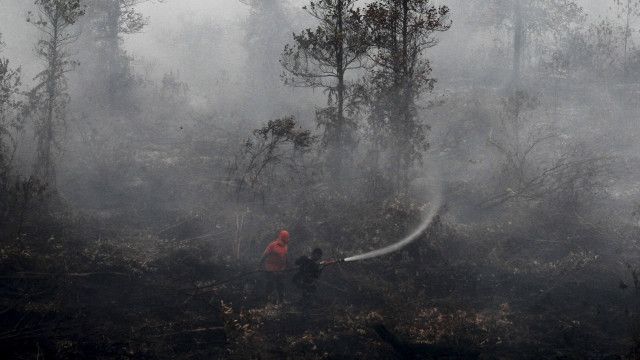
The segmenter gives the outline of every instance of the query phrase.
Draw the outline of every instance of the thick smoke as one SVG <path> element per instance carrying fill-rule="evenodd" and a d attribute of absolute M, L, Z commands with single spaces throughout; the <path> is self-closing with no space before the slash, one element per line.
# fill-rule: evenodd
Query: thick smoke
<path fill-rule="evenodd" d="M 443 353 L 452 358 L 640 358 L 640 246 L 640 31 L 640 0 L 0 0 L 0 348 L 6 358 L 221 358 L 431 358 Z M 291 233 L 285 266 L 272 277 L 260 259 L 282 228 Z M 263 288 L 284 288 L 284 303 L 275 304 Z M 310 281 L 298 271 L 305 266 L 313 273 Z"/>

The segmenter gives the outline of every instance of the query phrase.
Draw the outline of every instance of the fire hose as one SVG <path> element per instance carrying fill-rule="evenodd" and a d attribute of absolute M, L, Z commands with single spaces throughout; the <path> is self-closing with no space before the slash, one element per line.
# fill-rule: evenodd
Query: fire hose
<path fill-rule="evenodd" d="M 249 276 L 260 273 L 266 273 L 269 271 L 260 269 L 255 269 L 257 270 L 248 271 L 237 275 L 214 283 L 209 285 L 196 287 L 196 290 L 214 289 L 222 285 L 236 281 L 240 280 Z M 345 262 L 345 259 L 341 259 L 337 260 L 325 260 L 320 262 L 319 265 L 323 268 L 344 262 Z M 292 267 L 281 271 L 278 271 L 278 273 L 287 273 L 295 271 L 299 269 L 299 267 Z"/>

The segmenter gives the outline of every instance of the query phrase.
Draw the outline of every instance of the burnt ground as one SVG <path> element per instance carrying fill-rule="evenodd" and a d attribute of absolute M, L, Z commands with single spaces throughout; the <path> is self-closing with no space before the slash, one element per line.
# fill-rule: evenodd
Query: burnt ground
<path fill-rule="evenodd" d="M 360 358 L 375 359 L 633 359 L 638 345 L 638 289 L 633 285 L 638 273 L 622 274 L 613 265 L 616 256 L 573 253 L 557 261 L 519 265 L 513 259 L 507 264 L 492 251 L 466 247 L 466 253 L 455 249 L 456 242 L 469 243 L 461 234 L 449 235 L 443 249 L 435 246 L 433 241 L 422 241 L 406 251 L 382 258 L 357 263 L 344 263 L 325 268 L 312 306 L 298 304 L 299 292 L 288 282 L 287 302 L 275 306 L 262 296 L 260 274 L 254 274 L 214 287 L 196 291 L 196 287 L 214 284 L 255 269 L 253 264 L 243 264 L 220 256 L 206 240 L 179 244 L 135 235 L 139 245 L 132 247 L 133 239 L 120 236 L 131 231 L 123 228 L 110 234 L 113 239 L 90 243 L 69 241 L 76 235 L 66 232 L 67 242 L 53 238 L 38 242 L 33 237 L 3 246 L 0 283 L 0 346 L 6 359 L 86 358 L 105 359 L 334 359 Z"/>
<path fill-rule="evenodd" d="M 162 270 L 141 273 L 111 272 L 87 274 L 16 274 L 3 277 L 2 284 L 1 342 L 4 353 L 14 359 L 39 357 L 44 358 L 281 358 L 482 358 L 614 359 L 630 356 L 632 347 L 634 291 L 623 290 L 605 273 L 582 274 L 583 281 L 568 276 L 550 284 L 549 277 L 494 273 L 487 269 L 459 266 L 425 269 L 410 274 L 388 260 L 368 263 L 339 265 L 324 271 L 314 305 L 304 308 L 296 303 L 297 294 L 290 285 L 286 304 L 272 305 L 260 296 L 259 279 L 246 278 L 213 290 L 195 292 L 185 285 L 194 283 L 193 278 L 167 277 Z M 217 271 L 212 264 L 213 276 L 230 275 L 235 270 Z M 391 340 L 380 334 L 380 324 L 397 339 Z"/>

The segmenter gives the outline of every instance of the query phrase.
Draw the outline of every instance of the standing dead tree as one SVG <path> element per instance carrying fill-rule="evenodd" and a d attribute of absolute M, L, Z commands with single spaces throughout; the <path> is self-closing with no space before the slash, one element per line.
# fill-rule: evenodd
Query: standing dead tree
<path fill-rule="evenodd" d="M 618 17 L 623 19 L 624 23 L 623 48 L 624 52 L 623 56 L 623 61 L 626 73 L 628 70 L 628 66 L 629 58 L 628 54 L 631 47 L 632 39 L 632 28 L 631 24 L 632 18 L 640 16 L 640 1 L 634 0 L 613 0 L 619 11 Z"/>
<path fill-rule="evenodd" d="M 20 93 L 21 79 L 21 73 L 20 68 L 15 69 L 11 67 L 8 59 L 0 58 L 0 183 L 6 183 L 16 149 L 17 145 L 14 132 L 22 127 L 22 120 L 17 111 L 23 106 L 18 97 Z M 0 37 L 0 50 L 3 45 Z"/>
<path fill-rule="evenodd" d="M 115 109 L 130 110 L 135 108 L 132 102 L 132 90 L 135 84 L 135 79 L 131 69 L 132 57 L 122 48 L 123 36 L 141 32 L 148 22 L 144 15 L 137 10 L 136 6 L 152 0 L 85 0 L 86 8 L 86 13 L 77 25 L 83 30 L 83 35 L 79 42 L 83 59 L 89 66 L 83 69 L 81 81 L 86 83 L 82 85 L 90 95 L 91 100 L 87 100 L 89 106 L 100 106 L 112 113 Z"/>
<path fill-rule="evenodd" d="M 282 70 L 279 61 L 282 49 L 291 36 L 291 16 L 288 12 L 287 4 L 281 0 L 239 0 L 250 8 L 250 12 L 245 22 L 245 32 L 243 44 L 247 52 L 247 59 L 244 70 L 246 75 L 249 94 L 252 102 L 254 102 L 258 117 L 271 116 L 277 116 L 282 107 L 283 96 L 278 90 L 282 85 L 280 77 Z"/>
<path fill-rule="evenodd" d="M 15 206 L 17 201 L 17 195 L 20 186 L 20 182 L 15 180 L 12 174 L 13 161 L 17 146 L 15 133 L 22 128 L 22 118 L 19 113 L 22 103 L 19 98 L 21 82 L 21 72 L 19 68 L 12 68 L 8 59 L 0 58 L 0 224 L 5 225 L 0 227 L 0 235 L 8 230 L 6 225 L 11 217 L 17 216 L 16 212 L 20 213 L 19 207 Z M 0 38 L 0 51 L 3 44 Z"/>
<path fill-rule="evenodd" d="M 473 11 L 480 24 L 506 34 L 511 39 L 505 39 L 505 43 L 511 47 L 511 73 L 509 79 L 510 86 L 515 89 L 519 88 L 523 72 L 533 57 L 526 54 L 535 46 L 540 50 L 546 46 L 542 43 L 553 41 L 558 42 L 559 38 L 566 36 L 576 25 L 581 23 L 585 18 L 582 8 L 573 0 L 490 0 L 471 3 Z"/>
<path fill-rule="evenodd" d="M 45 189 L 35 178 L 23 179 L 14 172 L 13 164 L 18 144 L 15 136 L 22 131 L 27 110 L 24 106 L 21 85 L 21 69 L 11 67 L 8 59 L 0 58 L 0 238 L 7 239 L 18 239 L 21 235 L 24 222 L 33 202 L 41 196 Z M 3 45 L 0 40 L 0 49 Z"/>
<path fill-rule="evenodd" d="M 84 12 L 80 0 L 35 0 L 36 10 L 34 14 L 30 12 L 27 21 L 31 23 L 39 30 L 41 37 L 36 46 L 37 53 L 45 63 L 45 69 L 36 76 L 38 83 L 30 92 L 30 105 L 36 117 L 36 124 L 37 152 L 34 172 L 37 178 L 46 183 L 52 188 L 56 186 L 55 147 L 60 147 L 59 138 L 59 133 L 66 121 L 66 109 L 69 99 L 67 92 L 66 74 L 74 69 L 78 64 L 70 58 L 68 50 L 78 37 L 72 30 L 72 26 Z"/>
<path fill-rule="evenodd" d="M 287 164 L 293 166 L 291 162 L 295 162 L 295 152 L 305 152 L 309 150 L 315 140 L 310 131 L 299 128 L 293 116 L 270 121 L 263 127 L 254 131 L 253 136 L 247 139 L 235 160 L 228 168 L 233 180 L 236 198 L 246 190 L 250 190 L 255 195 L 264 197 L 269 189 L 268 178 L 277 166 L 283 164 L 288 159 Z"/>
<path fill-rule="evenodd" d="M 238 260 L 240 256 L 242 234 L 248 217 L 252 212 L 252 204 L 257 197 L 264 205 L 267 196 L 278 189 L 282 189 L 291 196 L 293 182 L 296 178 L 300 181 L 304 181 L 302 158 L 311 148 L 316 140 L 310 131 L 300 128 L 292 116 L 270 121 L 263 127 L 255 130 L 250 138 L 248 138 L 235 158 L 228 166 L 228 172 L 235 202 L 235 223 L 233 252 Z"/>
<path fill-rule="evenodd" d="M 499 185 L 499 190 L 480 204 L 486 206 L 498 205 L 511 201 L 535 201 L 552 197 L 556 203 L 568 208 L 573 208 L 577 206 L 579 196 L 598 188 L 598 183 L 610 166 L 611 159 L 606 156 L 599 156 L 583 146 L 561 146 L 557 141 L 560 137 L 555 130 L 543 123 L 535 123 L 526 115 L 540 106 L 538 99 L 522 91 L 517 91 L 503 101 L 503 109 L 499 122 L 492 130 L 487 143 L 496 150 L 502 159 Z"/>

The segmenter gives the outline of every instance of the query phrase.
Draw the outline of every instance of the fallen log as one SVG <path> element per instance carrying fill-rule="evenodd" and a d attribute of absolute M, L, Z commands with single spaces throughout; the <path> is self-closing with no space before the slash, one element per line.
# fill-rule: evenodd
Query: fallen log
<path fill-rule="evenodd" d="M 179 335 L 186 334 L 194 334 L 201 333 L 224 330 L 224 326 L 216 326 L 214 327 L 204 327 L 200 328 L 183 330 L 169 333 L 165 333 L 152 336 L 153 337 L 162 337 Z"/>

